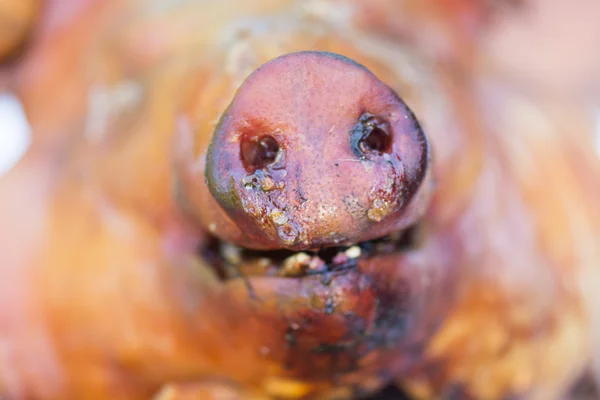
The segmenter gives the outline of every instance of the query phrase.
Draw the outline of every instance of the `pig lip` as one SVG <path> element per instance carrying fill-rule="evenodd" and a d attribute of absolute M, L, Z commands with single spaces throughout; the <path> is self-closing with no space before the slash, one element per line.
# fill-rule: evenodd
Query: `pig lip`
<path fill-rule="evenodd" d="M 215 238 L 199 251 L 201 257 L 213 268 L 216 275 L 223 281 L 256 277 L 272 277 L 288 279 L 298 279 L 318 275 L 324 275 L 356 269 L 360 260 L 368 259 L 380 255 L 386 255 L 403 252 L 415 246 L 419 223 L 409 228 L 375 240 L 360 242 L 353 245 L 327 248 L 319 250 L 305 251 L 278 250 L 272 251 L 259 251 L 242 248 L 219 240 Z"/>

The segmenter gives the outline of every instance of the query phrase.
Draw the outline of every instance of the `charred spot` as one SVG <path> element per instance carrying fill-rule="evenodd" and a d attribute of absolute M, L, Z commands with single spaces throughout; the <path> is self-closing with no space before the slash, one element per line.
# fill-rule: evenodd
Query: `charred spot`
<path fill-rule="evenodd" d="M 287 349 L 285 353 L 283 363 L 288 370 L 293 370 L 300 378 L 309 379 L 327 373 L 349 371 L 354 370 L 356 366 L 357 343 L 352 339 L 339 338 L 338 340 L 324 341 L 330 329 L 336 330 L 340 328 L 341 319 L 336 319 L 319 312 L 309 311 L 303 311 L 296 315 L 289 321 L 284 336 Z"/>
<path fill-rule="evenodd" d="M 449 385 L 447 389 L 443 393 L 442 398 L 449 400 L 476 400 L 471 394 L 468 389 L 464 384 L 459 384 L 455 384 Z M 508 400 L 508 398 L 505 399 Z"/>
<path fill-rule="evenodd" d="M 372 333 L 367 338 L 368 345 L 371 349 L 382 348 L 395 348 L 405 336 L 408 327 L 410 291 L 407 282 L 394 282 L 394 287 L 389 286 L 381 287 L 380 284 L 374 282 L 375 287 L 374 289 L 376 298 L 375 315 L 373 321 Z"/>
<path fill-rule="evenodd" d="M 399 388 L 395 386 L 388 386 L 382 390 L 378 393 L 369 397 L 366 397 L 365 400 L 412 400 L 410 396 Z M 356 396 L 361 395 L 359 391 Z M 368 394 L 367 392 L 363 394 Z"/>

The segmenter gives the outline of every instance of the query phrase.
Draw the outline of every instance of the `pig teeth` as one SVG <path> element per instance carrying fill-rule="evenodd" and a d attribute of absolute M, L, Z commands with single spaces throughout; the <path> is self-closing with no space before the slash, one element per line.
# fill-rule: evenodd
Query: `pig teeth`
<path fill-rule="evenodd" d="M 359 258 L 361 254 L 361 249 L 360 247 L 355 245 L 349 248 L 345 251 L 345 255 L 350 259 L 352 259 Z"/>
<path fill-rule="evenodd" d="M 221 255 L 226 262 L 233 265 L 238 265 L 241 263 L 242 257 L 241 255 L 242 249 L 239 247 L 230 243 L 222 243 L 220 249 Z"/>
<path fill-rule="evenodd" d="M 300 276 L 304 275 L 310 264 L 311 258 L 308 254 L 303 252 L 299 252 L 287 258 L 283 261 L 282 266 L 279 272 L 280 276 Z"/>

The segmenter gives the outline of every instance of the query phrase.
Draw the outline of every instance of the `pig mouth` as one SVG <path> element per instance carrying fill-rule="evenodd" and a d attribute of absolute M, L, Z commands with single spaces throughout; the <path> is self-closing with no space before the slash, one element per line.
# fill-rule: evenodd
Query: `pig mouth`
<path fill-rule="evenodd" d="M 247 249 L 215 238 L 211 239 L 200 251 L 200 255 L 214 270 L 219 279 L 223 281 L 242 278 L 262 277 L 285 278 L 300 278 L 321 275 L 325 277 L 332 274 L 356 269 L 360 261 L 379 256 L 399 253 L 407 251 L 415 247 L 421 235 L 422 228 L 419 223 L 404 230 L 373 240 L 365 241 L 350 245 L 324 248 L 319 250 L 309 251 L 276 250 L 264 251 Z"/>

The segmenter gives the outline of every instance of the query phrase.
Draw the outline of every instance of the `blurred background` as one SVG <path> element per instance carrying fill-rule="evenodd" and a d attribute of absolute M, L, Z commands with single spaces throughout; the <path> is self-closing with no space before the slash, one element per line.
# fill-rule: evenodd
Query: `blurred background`
<path fill-rule="evenodd" d="M 563 132 L 574 140 L 589 140 L 600 157 L 600 0 L 592 0 L 237 0 L 206 1 L 160 0 L 0 0 L 0 175 L 9 174 L 26 154 L 44 159 L 63 152 L 72 136 L 83 130 L 92 132 L 111 108 L 137 95 L 127 88 L 106 100 L 94 85 L 122 73 L 130 77 L 184 51 L 201 51 L 219 40 L 218 30 L 237 21 L 274 14 L 291 5 L 304 12 L 329 19 L 334 23 L 344 20 L 383 38 L 414 47 L 432 62 L 447 67 L 469 65 L 468 73 L 481 78 L 481 87 L 491 101 L 486 106 L 493 115 L 495 102 L 507 92 L 522 94 L 565 118 L 575 129 Z M 517 115 L 532 124 L 553 123 L 537 118 L 526 103 L 515 102 Z M 390 387 L 377 399 L 403 399 L 402 393 Z M 584 388 L 580 398 L 600 398 L 589 388 Z"/>

